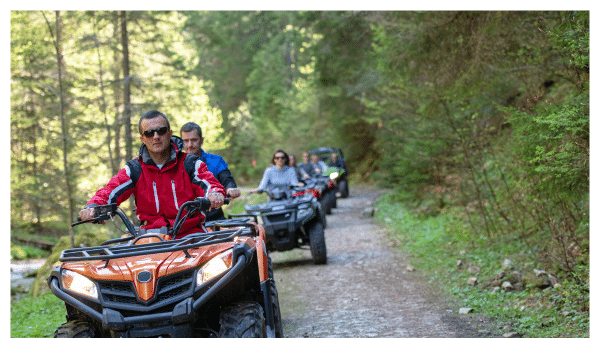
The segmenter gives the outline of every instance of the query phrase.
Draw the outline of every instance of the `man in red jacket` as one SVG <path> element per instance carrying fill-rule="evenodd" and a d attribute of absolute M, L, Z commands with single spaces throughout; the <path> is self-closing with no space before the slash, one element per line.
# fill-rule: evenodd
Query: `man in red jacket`
<path fill-rule="evenodd" d="M 168 119 L 164 114 L 158 111 L 153 110 L 144 114 L 140 119 L 138 125 L 143 145 L 140 149 L 140 155 L 137 159 L 142 168 L 136 163 L 131 161 L 114 176 L 105 187 L 97 191 L 80 213 L 81 220 L 93 218 L 93 206 L 115 203 L 119 204 L 126 200 L 133 194 L 136 200 L 136 212 L 143 229 L 157 229 L 165 226 L 172 227 L 179 208 L 184 203 L 205 196 L 211 201 L 211 208 L 218 208 L 222 206 L 226 195 L 225 190 L 216 178 L 208 171 L 205 163 L 195 155 L 183 153 L 182 144 L 178 144 L 171 139 L 172 133 Z M 205 216 L 201 214 L 200 216 L 189 219 L 183 224 L 177 238 L 196 232 L 206 232 L 203 225 Z M 137 175 L 131 174 L 135 170 L 139 171 Z"/>

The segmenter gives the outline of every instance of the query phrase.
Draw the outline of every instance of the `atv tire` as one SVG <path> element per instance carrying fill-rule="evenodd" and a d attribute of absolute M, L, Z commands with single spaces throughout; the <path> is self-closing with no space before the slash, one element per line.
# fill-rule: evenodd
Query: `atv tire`
<path fill-rule="evenodd" d="M 348 182 L 345 180 L 343 180 L 339 182 L 339 189 L 341 198 L 347 198 L 349 195 L 349 191 Z"/>
<path fill-rule="evenodd" d="M 101 336 L 97 332 L 95 326 L 88 322 L 80 320 L 73 320 L 63 324 L 56 330 L 54 334 L 54 338 L 98 338 Z"/>
<path fill-rule="evenodd" d="M 332 214 L 331 196 L 330 192 L 325 192 L 322 197 L 321 201 L 322 207 L 325 213 L 325 214 L 329 215 Z"/>
<path fill-rule="evenodd" d="M 323 226 L 324 230 L 327 226 L 327 222 L 326 215 L 322 207 L 318 209 L 320 219 L 319 222 L 321 222 Z"/>
<path fill-rule="evenodd" d="M 274 282 L 274 276 L 272 264 L 272 260 L 270 256 L 267 257 L 268 265 L 268 278 L 272 278 Z"/>
<path fill-rule="evenodd" d="M 272 283 L 270 287 L 271 298 L 272 302 L 272 308 L 274 313 L 275 331 L 275 338 L 284 338 L 283 333 L 282 322 L 279 302 L 278 298 L 278 294 L 275 281 L 274 276 L 271 257 L 268 257 L 268 278 L 272 279 Z"/>
<path fill-rule="evenodd" d="M 279 302 L 278 297 L 278 293 L 275 284 L 274 279 L 270 287 L 272 306 L 274 319 L 275 333 L 274 338 L 284 338 L 283 330 L 282 325 L 282 319 L 281 315 Z"/>
<path fill-rule="evenodd" d="M 331 202 L 332 208 L 337 208 L 337 196 L 335 190 L 332 190 L 331 195 Z"/>
<path fill-rule="evenodd" d="M 309 229 L 309 238 L 311 253 L 313 260 L 314 264 L 326 264 L 327 260 L 326 246 L 325 242 L 323 226 L 321 222 L 315 222 Z"/>
<path fill-rule="evenodd" d="M 220 318 L 220 327 L 219 338 L 267 338 L 266 327 L 262 306 L 255 302 L 243 302 L 224 309 L 221 313 Z"/>

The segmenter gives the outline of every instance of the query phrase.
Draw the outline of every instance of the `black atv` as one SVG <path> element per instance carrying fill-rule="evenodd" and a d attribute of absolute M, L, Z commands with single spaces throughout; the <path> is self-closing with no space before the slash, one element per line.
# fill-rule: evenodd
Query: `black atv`
<path fill-rule="evenodd" d="M 317 199 L 320 203 L 325 214 L 332 214 L 332 209 L 337 207 L 337 202 L 335 182 L 327 176 L 318 175 L 320 176 L 313 176 L 307 179 L 300 180 L 304 183 L 304 188 L 298 188 L 297 190 L 305 189 L 300 193 L 304 192 L 305 193 L 312 192 Z M 293 195 L 300 195 L 298 192 Z"/>
<path fill-rule="evenodd" d="M 303 188 L 294 188 L 282 185 L 271 185 L 268 189 L 269 202 L 263 204 L 255 205 L 245 205 L 246 214 L 232 216 L 253 216 L 261 220 L 266 234 L 266 246 L 268 251 L 286 251 L 309 246 L 314 264 L 326 264 L 327 259 L 324 229 L 326 222 L 325 215 L 319 203 L 312 193 L 302 194 Z"/>
<path fill-rule="evenodd" d="M 240 337 L 265 338 L 283 338 L 279 301 L 271 264 L 265 245 L 263 228 L 249 218 L 218 221 L 204 224 L 210 231 L 191 234 L 179 239 L 174 239 L 185 219 L 195 213 L 208 210 L 210 203 L 205 197 L 182 204 L 172 228 L 152 229 L 141 235 L 124 213 L 114 204 L 95 207 L 95 218 L 75 223 L 100 222 L 119 216 L 130 235 L 105 242 L 101 246 L 69 249 L 62 252 L 59 264 L 54 267 L 47 281 L 53 294 L 65 302 L 67 311 L 66 322 L 55 331 L 54 338 L 131 338 L 136 337 L 167 338 L 236 338 Z M 188 213 L 182 217 L 184 209 Z"/>
<path fill-rule="evenodd" d="M 349 195 L 349 186 L 347 178 L 348 176 L 348 170 L 342 150 L 338 148 L 326 147 L 322 147 L 308 151 L 311 155 L 315 154 L 328 165 L 329 169 L 325 174 L 336 182 L 336 188 L 342 198 L 347 198 Z M 332 163 L 331 158 L 332 153 L 337 155 L 337 163 Z"/>

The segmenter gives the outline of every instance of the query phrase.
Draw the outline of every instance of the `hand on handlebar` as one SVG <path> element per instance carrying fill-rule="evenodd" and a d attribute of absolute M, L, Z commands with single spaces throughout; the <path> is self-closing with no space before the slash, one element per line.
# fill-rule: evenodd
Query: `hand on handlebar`
<path fill-rule="evenodd" d="M 240 196 L 241 194 L 241 192 L 239 188 L 229 188 L 228 190 L 227 188 L 227 193 L 229 200 L 234 199 Z"/>
<path fill-rule="evenodd" d="M 214 192 L 212 192 L 206 195 L 206 196 L 211 203 L 211 209 L 216 209 L 221 207 L 224 203 L 224 196 L 220 193 Z"/>
<path fill-rule="evenodd" d="M 94 214 L 94 208 L 84 208 L 86 209 L 82 209 L 79 214 L 81 220 L 84 221 L 93 218 Z"/>
<path fill-rule="evenodd" d="M 95 214 L 96 210 L 96 207 L 89 207 L 81 210 L 79 214 L 78 221 L 84 221 L 97 217 Z M 105 222 L 103 221 L 94 221 L 93 223 L 105 224 Z"/>

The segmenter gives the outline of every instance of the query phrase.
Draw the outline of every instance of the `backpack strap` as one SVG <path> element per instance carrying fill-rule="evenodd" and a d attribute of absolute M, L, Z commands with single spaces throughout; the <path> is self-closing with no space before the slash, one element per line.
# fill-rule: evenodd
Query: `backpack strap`
<path fill-rule="evenodd" d="M 125 164 L 129 167 L 130 173 L 130 177 L 134 185 L 136 184 L 138 180 L 141 175 L 142 170 L 141 165 L 139 158 L 135 158 L 130 160 Z"/>
<path fill-rule="evenodd" d="M 129 174 L 131 181 L 132 179 L 133 186 L 135 186 L 141 175 L 142 170 L 141 165 L 139 158 L 135 158 L 130 160 L 126 163 L 127 168 L 128 166 L 129 168 L 130 176 Z M 135 209 L 137 205 L 137 201 L 134 195 L 133 199 L 134 205 Z"/>
<path fill-rule="evenodd" d="M 195 175 L 197 169 L 196 166 L 196 162 L 201 159 L 193 154 L 185 153 L 184 168 L 188 175 L 192 183 L 200 185 L 205 192 L 208 193 L 208 189 L 209 187 L 207 182 L 198 179 Z"/>
<path fill-rule="evenodd" d="M 183 162 L 184 168 L 190 178 L 191 181 L 194 182 L 196 167 L 196 161 L 200 158 L 193 154 L 187 153 L 186 152 L 185 157 Z"/>

